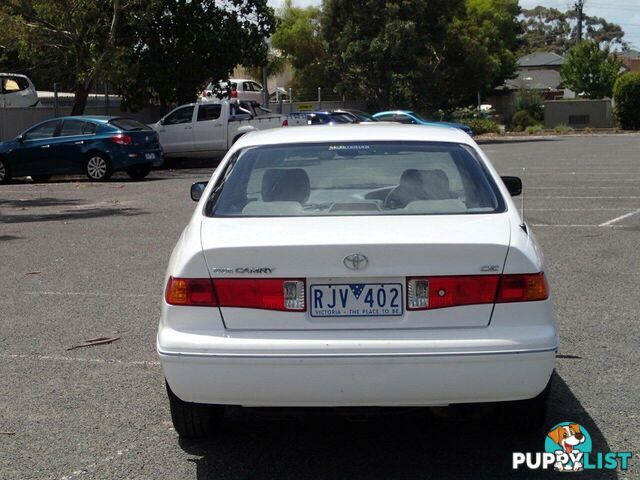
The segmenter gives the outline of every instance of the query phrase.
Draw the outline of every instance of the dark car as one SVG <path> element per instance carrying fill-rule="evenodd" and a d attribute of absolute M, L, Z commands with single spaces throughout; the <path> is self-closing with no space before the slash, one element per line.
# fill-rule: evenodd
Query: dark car
<path fill-rule="evenodd" d="M 337 112 L 327 111 L 318 111 L 307 114 L 307 125 L 318 125 L 341 124 L 356 123 L 353 117 L 349 114 Z"/>
<path fill-rule="evenodd" d="M 354 119 L 354 123 L 371 122 L 377 122 L 377 120 L 370 114 L 361 110 L 355 109 L 339 109 L 334 111 L 334 113 L 338 113 L 348 115 Z"/>
<path fill-rule="evenodd" d="M 149 127 L 136 120 L 122 117 L 92 116 L 72 116 L 47 120 L 32 127 L 14 139 L 0 144 L 0 183 L 5 183 L 13 177 L 31 176 L 35 181 L 44 181 L 55 175 L 86 174 L 91 181 L 105 181 L 116 171 L 124 170 L 133 179 L 143 179 L 150 171 L 152 167 L 160 165 L 163 160 L 163 152 L 159 142 L 158 134 Z"/>

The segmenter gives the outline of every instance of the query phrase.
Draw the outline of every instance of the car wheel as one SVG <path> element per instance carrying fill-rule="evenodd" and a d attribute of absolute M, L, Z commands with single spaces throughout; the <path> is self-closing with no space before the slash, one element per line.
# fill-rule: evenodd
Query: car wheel
<path fill-rule="evenodd" d="M 216 425 L 220 423 L 223 417 L 224 411 L 224 407 L 219 405 L 210 405 L 186 402 L 178 398 L 172 391 L 167 382 L 166 387 L 169 399 L 171 416 L 174 427 L 180 437 L 186 439 L 201 439 L 211 437 L 216 430 Z"/>
<path fill-rule="evenodd" d="M 149 174 L 151 170 L 151 166 L 136 166 L 125 170 L 129 177 L 133 179 L 139 180 L 145 178 Z"/>
<path fill-rule="evenodd" d="M 103 154 L 97 153 L 92 153 L 88 158 L 85 165 L 85 172 L 90 181 L 105 181 L 109 179 L 113 172 L 110 162 Z"/>
<path fill-rule="evenodd" d="M 518 422 L 519 425 L 531 430 L 537 430 L 543 426 L 547 416 L 547 406 L 553 378 L 555 374 L 553 374 L 543 391 L 535 397 L 530 399 L 508 402 L 498 406 L 498 411 L 500 423 L 505 423 L 512 426 L 514 422 Z"/>
<path fill-rule="evenodd" d="M 10 179 L 11 178 L 8 167 L 5 160 L 1 159 L 0 160 L 0 184 L 2 184 L 7 183 Z"/>
<path fill-rule="evenodd" d="M 31 175 L 32 180 L 35 182 L 41 182 L 48 181 L 51 177 L 51 175 Z"/>

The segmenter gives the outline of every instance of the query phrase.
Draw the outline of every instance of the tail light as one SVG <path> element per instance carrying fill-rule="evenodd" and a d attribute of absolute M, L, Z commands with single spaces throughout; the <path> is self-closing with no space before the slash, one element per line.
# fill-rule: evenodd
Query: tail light
<path fill-rule="evenodd" d="M 284 119 L 282 122 L 281 126 L 284 127 L 289 125 L 288 120 L 289 119 Z"/>
<path fill-rule="evenodd" d="M 466 305 L 534 301 L 548 299 L 548 287 L 543 273 L 531 274 L 457 276 L 420 277 L 407 279 L 407 310 L 424 310 Z"/>
<path fill-rule="evenodd" d="M 115 143 L 119 145 L 131 145 L 132 143 L 132 139 L 129 135 L 123 134 L 117 134 L 110 137 L 110 140 Z"/>
<path fill-rule="evenodd" d="M 165 296 L 166 302 L 173 305 L 196 306 L 216 306 L 218 303 L 211 279 L 176 278 L 170 277 L 166 287 Z"/>
<path fill-rule="evenodd" d="M 549 295 L 547 282 L 543 272 L 536 274 L 512 275 L 503 275 L 501 279 L 500 286 L 496 301 L 498 303 L 515 302 L 534 301 L 547 299 Z"/>
<path fill-rule="evenodd" d="M 247 308 L 287 311 L 306 311 L 305 292 L 305 282 L 301 279 L 203 279 L 178 278 L 170 277 L 166 287 L 165 298 L 166 302 L 172 305 L 195 306 L 213 306 Z"/>

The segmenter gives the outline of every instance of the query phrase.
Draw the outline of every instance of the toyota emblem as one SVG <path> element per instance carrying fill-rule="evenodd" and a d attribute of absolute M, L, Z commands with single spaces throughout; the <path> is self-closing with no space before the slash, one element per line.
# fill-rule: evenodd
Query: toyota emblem
<path fill-rule="evenodd" d="M 365 268 L 368 264 L 368 259 L 364 254 L 355 253 L 346 256 L 343 261 L 343 264 L 348 268 L 352 270 L 359 270 Z"/>

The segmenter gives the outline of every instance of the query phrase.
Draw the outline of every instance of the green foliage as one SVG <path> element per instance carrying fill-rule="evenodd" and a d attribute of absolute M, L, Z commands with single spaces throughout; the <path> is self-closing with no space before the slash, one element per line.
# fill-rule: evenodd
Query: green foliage
<path fill-rule="evenodd" d="M 609 52 L 608 48 L 601 49 L 595 41 L 583 41 L 571 49 L 566 56 L 566 61 L 561 70 L 562 80 L 565 86 L 579 94 L 583 94 L 589 98 L 596 99 L 612 96 L 614 84 L 622 66 L 622 62 L 613 54 Z"/>
<path fill-rule="evenodd" d="M 568 134 L 574 132 L 573 128 L 564 124 L 559 124 L 555 127 L 554 131 L 558 134 Z"/>
<path fill-rule="evenodd" d="M 615 111 L 617 119 L 623 129 L 632 130 L 640 130 L 640 72 L 628 72 L 618 78 L 615 84 L 614 89 Z"/>
<path fill-rule="evenodd" d="M 531 135 L 535 135 L 539 134 L 543 132 L 543 126 L 539 124 L 535 124 L 537 125 L 527 126 L 525 130 L 527 134 Z"/>
<path fill-rule="evenodd" d="M 574 9 L 564 12 L 557 9 L 538 6 L 534 8 L 522 10 L 521 23 L 523 31 L 522 40 L 522 54 L 538 51 L 549 51 L 564 55 L 576 41 L 577 33 L 577 16 Z M 607 22 L 604 18 L 594 17 L 585 15 L 584 23 L 586 38 L 607 46 L 616 45 L 625 46 L 623 39 L 624 33 L 620 25 Z"/>
<path fill-rule="evenodd" d="M 396 106 L 428 111 L 473 102 L 478 91 L 485 94 L 515 71 L 515 57 L 513 53 L 517 46 L 518 23 L 516 19 L 519 9 L 517 0 L 367 0 L 359 3 L 346 0 L 327 0 L 323 3 L 322 32 L 328 47 L 328 67 L 331 77 L 337 79 L 339 92 L 365 100 L 371 108 L 380 109 Z"/>
<path fill-rule="evenodd" d="M 291 86 L 295 91 L 294 96 L 301 98 L 316 98 L 318 88 L 328 89 L 332 86 L 325 72 L 325 65 L 327 57 L 326 45 L 321 35 L 321 10 L 317 7 L 300 8 L 293 6 L 292 0 L 286 0 L 282 8 L 277 12 L 278 18 L 278 26 L 271 38 L 271 45 L 280 51 L 291 64 L 294 70 L 294 77 Z"/>
<path fill-rule="evenodd" d="M 154 100 L 164 105 L 193 101 L 198 90 L 209 82 L 228 78 L 236 65 L 263 65 L 267 60 L 267 47 L 265 39 L 274 29 L 275 17 L 266 0 L 231 0 L 221 3 L 214 0 L 184 1 L 145 0 L 146 8 L 142 10 L 130 10 L 127 19 L 126 29 L 123 36 L 128 47 L 122 51 L 115 81 L 127 104 L 135 108 Z"/>
<path fill-rule="evenodd" d="M 522 110 L 527 111 L 536 122 L 542 122 L 544 119 L 544 109 L 541 98 L 538 92 L 531 90 L 523 89 L 518 92 L 516 100 L 516 111 Z"/>
<path fill-rule="evenodd" d="M 527 127 L 536 125 L 538 122 L 531 114 L 528 110 L 519 110 L 514 113 L 511 119 L 511 128 L 515 131 L 524 131 Z"/>
<path fill-rule="evenodd" d="M 17 69 L 28 73 L 32 70 L 37 71 L 37 75 L 32 75 L 37 83 L 43 78 L 47 79 L 43 86 L 50 88 L 54 82 L 59 82 L 63 88 L 73 89 L 76 94 L 76 101 L 72 113 L 82 113 L 88 93 L 98 78 L 106 74 L 111 57 L 114 53 L 118 43 L 123 9 L 120 0 L 98 2 L 90 0 L 77 0 L 71 3 L 66 0 L 6 0 L 0 3 L 0 45 L 11 46 L 9 54 L 18 59 L 23 68 Z"/>
<path fill-rule="evenodd" d="M 491 120 L 484 118 L 471 118 L 464 120 L 464 123 L 469 126 L 472 130 L 474 135 L 479 135 L 489 133 L 494 133 L 496 134 L 500 132 L 498 124 Z"/>

